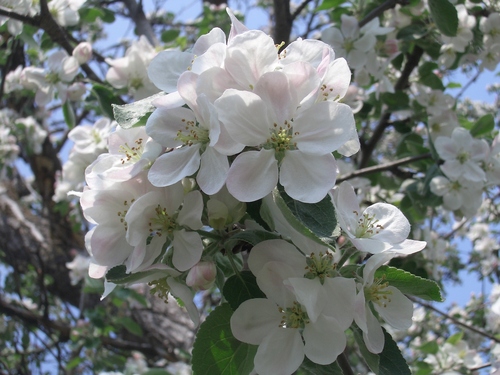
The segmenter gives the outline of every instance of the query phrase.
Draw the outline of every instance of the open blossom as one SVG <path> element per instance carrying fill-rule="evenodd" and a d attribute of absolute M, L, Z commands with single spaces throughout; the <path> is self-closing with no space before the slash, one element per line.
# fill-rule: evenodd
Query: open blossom
<path fill-rule="evenodd" d="M 398 208 L 390 204 L 384 203 L 376 203 L 363 210 L 361 210 L 352 186 L 347 182 L 343 182 L 334 190 L 334 202 L 339 218 L 339 225 L 346 234 L 354 246 L 360 251 L 376 254 L 385 252 L 403 254 L 407 255 L 420 251 L 425 247 L 426 243 L 422 241 L 411 240 L 407 239 L 410 232 L 410 225 L 407 219 Z"/>
<path fill-rule="evenodd" d="M 51 0 L 48 4 L 49 9 L 51 14 L 59 25 L 64 26 L 72 26 L 77 25 L 80 19 L 78 11 L 85 2 L 87 0 Z"/>
<path fill-rule="evenodd" d="M 215 103 L 220 119 L 233 139 L 237 142 L 252 147 L 257 147 L 260 151 L 247 151 L 240 154 L 233 162 L 229 171 L 226 184 L 230 193 L 241 201 L 249 202 L 265 197 L 280 182 L 291 197 L 300 201 L 312 203 L 321 200 L 334 185 L 336 177 L 336 163 L 332 153 L 349 140 L 354 123 L 352 111 L 347 105 L 331 101 L 318 102 L 300 111 L 298 106 L 302 98 L 300 86 L 295 87 L 284 72 L 266 72 L 258 81 L 253 92 L 228 89 Z M 315 71 L 307 72 L 314 79 Z"/>
<path fill-rule="evenodd" d="M 471 181 L 461 177 L 456 180 L 451 180 L 443 176 L 435 176 L 430 183 L 430 188 L 433 193 L 443 198 L 443 207 L 452 211 L 461 210 L 466 217 L 470 217 L 475 214 L 481 205 L 482 201 L 482 191 L 483 185 Z"/>
<path fill-rule="evenodd" d="M 456 6 L 458 17 L 458 27 L 456 36 L 452 37 L 442 36 L 443 41 L 447 44 L 451 45 L 455 51 L 460 52 L 464 52 L 469 43 L 471 42 L 474 36 L 473 31 L 476 24 L 476 18 L 473 16 L 468 14 L 466 7 L 462 3 Z"/>
<path fill-rule="evenodd" d="M 384 263 L 394 257 L 394 253 L 376 254 L 369 259 L 364 267 L 362 283 L 358 284 L 359 292 L 356 298 L 354 319 L 356 323 L 363 332 L 364 341 L 369 351 L 373 353 L 379 353 L 383 350 L 385 339 L 380 323 L 371 310 L 370 304 L 384 321 L 399 330 L 406 330 L 412 325 L 413 303 L 396 288 L 385 283 L 381 280 L 375 279 L 375 271 Z"/>

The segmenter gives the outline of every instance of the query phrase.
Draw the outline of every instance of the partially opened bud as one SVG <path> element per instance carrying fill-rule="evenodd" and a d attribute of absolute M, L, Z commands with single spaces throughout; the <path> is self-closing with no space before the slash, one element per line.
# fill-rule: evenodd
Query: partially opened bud
<path fill-rule="evenodd" d="M 91 44 L 87 42 L 83 42 L 79 44 L 78 44 L 73 51 L 72 54 L 78 61 L 80 65 L 84 64 L 90 60 L 92 56 L 92 52 L 93 52 Z"/>
<path fill-rule="evenodd" d="M 186 280 L 186 284 L 196 290 L 206 290 L 210 288 L 214 283 L 216 278 L 217 273 L 215 264 L 213 262 L 205 261 L 201 261 L 191 268 L 187 276 Z"/>

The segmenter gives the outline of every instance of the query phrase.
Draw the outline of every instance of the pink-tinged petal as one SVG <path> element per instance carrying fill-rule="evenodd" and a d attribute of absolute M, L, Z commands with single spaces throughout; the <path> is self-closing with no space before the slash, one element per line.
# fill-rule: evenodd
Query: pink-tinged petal
<path fill-rule="evenodd" d="M 212 147 L 217 143 L 221 132 L 221 124 L 218 118 L 217 110 L 213 104 L 209 100 L 205 94 L 200 94 L 197 99 L 197 104 L 198 108 L 197 119 L 201 126 L 209 130 L 209 140 L 210 138 L 209 146 Z"/>
<path fill-rule="evenodd" d="M 299 103 L 297 97 L 295 89 L 291 89 L 289 81 L 287 77 L 283 72 L 278 71 L 274 71 L 263 74 L 256 85 L 254 91 L 273 113 L 272 117 L 276 122 L 278 126 L 283 126 L 285 121 L 292 118 Z M 270 127 L 271 123 L 267 123 L 268 127 Z"/>
<path fill-rule="evenodd" d="M 194 113 L 192 110 L 182 107 L 170 109 L 165 109 L 161 107 L 155 110 L 148 119 L 145 128 L 147 134 L 157 142 L 166 147 L 174 148 L 183 144 L 177 139 L 179 130 L 185 132 L 186 124 L 189 123 L 196 123 L 196 118 Z"/>
<path fill-rule="evenodd" d="M 293 136 L 293 141 L 297 143 L 298 149 L 305 152 L 316 154 L 323 154 L 330 153 L 336 150 L 351 138 L 352 130 L 355 126 L 355 122 L 351 108 L 345 104 L 327 101 L 329 102 L 320 102 L 314 105 L 302 112 L 294 119 L 293 128 L 298 134 Z"/>
<path fill-rule="evenodd" d="M 212 103 L 216 101 L 220 97 L 221 97 L 225 90 L 230 88 L 237 89 L 242 89 L 233 78 L 229 74 L 225 69 L 218 67 L 212 67 L 199 75 L 197 86 L 197 90 L 199 94 L 203 93 L 207 96 Z"/>
<path fill-rule="evenodd" d="M 206 151 L 201 156 L 200 168 L 196 178 L 196 180 L 203 192 L 208 195 L 213 195 L 219 191 L 225 183 L 229 168 L 228 157 L 220 153 L 212 147 L 207 147 Z"/>
<path fill-rule="evenodd" d="M 324 99 L 325 98 L 336 100 L 343 98 L 347 92 L 350 84 L 351 78 L 351 71 L 346 61 L 343 57 L 335 60 L 330 64 L 324 77 L 322 81 L 325 86 L 324 92 L 327 96 L 323 95 Z"/>
<path fill-rule="evenodd" d="M 413 309 L 413 303 L 402 293 L 397 288 L 390 286 L 384 289 L 389 292 L 385 307 L 373 302 L 375 309 L 380 315 L 386 323 L 399 330 L 406 330 L 412 325 Z"/>
<path fill-rule="evenodd" d="M 196 306 L 193 301 L 194 293 L 184 284 L 179 282 L 172 277 L 167 278 L 167 283 L 170 288 L 171 294 L 176 297 L 182 300 L 187 311 L 191 319 L 196 327 L 200 324 L 199 312 Z"/>
<path fill-rule="evenodd" d="M 328 299 L 323 311 L 323 315 L 327 315 L 336 318 L 340 328 L 344 330 L 350 327 L 352 323 L 354 314 L 355 299 L 357 294 L 356 289 L 356 284 L 354 279 L 340 277 L 326 278 L 323 286 L 328 296 Z"/>
<path fill-rule="evenodd" d="M 165 238 L 158 236 L 154 236 L 148 245 L 139 245 L 134 248 L 134 250 L 125 263 L 127 267 L 127 273 L 132 272 L 139 272 L 152 265 L 154 261 L 160 254 L 165 243 Z"/>
<path fill-rule="evenodd" d="M 397 244 L 393 244 L 389 251 L 392 252 L 403 255 L 409 255 L 415 253 L 424 249 L 426 245 L 426 241 L 422 241 L 412 240 L 407 239 Z"/>
<path fill-rule="evenodd" d="M 135 200 L 128 210 L 124 220 L 128 223 L 126 238 L 128 242 L 133 246 L 135 246 L 145 242 L 150 233 L 149 232 L 149 223 L 151 218 L 155 211 L 155 208 L 165 199 L 164 194 L 157 191 L 152 191 L 141 196 Z"/>
<path fill-rule="evenodd" d="M 312 280 L 302 277 L 292 277 L 284 280 L 284 284 L 293 288 L 293 292 L 296 297 L 297 301 L 305 307 L 309 318 L 312 323 L 316 322 L 323 310 L 328 299 L 332 298 L 332 296 L 327 295 L 326 291 L 317 278 Z"/>
<path fill-rule="evenodd" d="M 108 267 L 99 265 L 95 263 L 91 260 L 88 271 L 89 277 L 96 279 L 100 279 L 100 278 L 104 277 L 108 269 Z"/>
<path fill-rule="evenodd" d="M 302 109 L 305 103 L 309 103 L 309 99 L 313 99 L 320 85 L 320 77 L 314 68 L 309 64 L 302 61 L 298 61 L 284 66 L 282 71 L 285 73 L 288 78 L 291 87 L 293 87 L 301 106 L 300 110 Z"/>
<path fill-rule="evenodd" d="M 366 313 L 367 331 L 363 331 L 363 335 L 364 341 L 368 350 L 373 353 L 377 354 L 382 352 L 385 342 L 384 334 L 381 326 L 379 322 L 369 308 L 367 308 Z"/>
<path fill-rule="evenodd" d="M 235 338 L 240 341 L 254 345 L 259 345 L 262 341 L 273 329 L 278 327 L 282 318 L 282 314 L 279 310 L 278 306 L 273 302 L 264 298 L 257 298 L 244 301 L 235 311 L 231 317 L 230 322 L 231 330 Z"/>
<path fill-rule="evenodd" d="M 151 102 L 152 105 L 158 108 L 163 107 L 161 108 L 168 109 L 184 106 L 185 102 L 184 100 L 177 91 L 161 96 L 155 99 Z"/>
<path fill-rule="evenodd" d="M 261 242 L 253 247 L 248 258 L 248 264 L 249 268 L 255 275 L 258 274 L 265 264 L 271 261 L 280 262 L 286 264 L 296 271 L 294 276 L 298 277 L 303 275 L 306 262 L 306 258 L 297 250 L 297 248 L 288 242 L 280 239 L 270 240 Z"/>
<path fill-rule="evenodd" d="M 133 250 L 133 248 L 127 241 L 125 235 L 125 231 L 120 232 L 113 228 L 104 224 L 101 224 L 96 227 L 90 240 L 93 258 L 97 264 L 104 266 L 115 266 L 123 263 Z"/>
<path fill-rule="evenodd" d="M 148 77 L 158 88 L 168 93 L 177 91 L 177 82 L 180 75 L 190 67 L 194 56 L 192 53 L 177 51 L 179 50 L 171 50 L 167 51 L 162 51 L 155 56 L 149 65 L 148 70 Z"/>
<path fill-rule="evenodd" d="M 192 71 L 199 74 L 213 67 L 219 67 L 223 66 L 226 53 L 226 47 L 225 43 L 217 43 L 213 45 L 202 55 L 195 57 L 192 67 Z"/>
<path fill-rule="evenodd" d="M 229 170 L 226 184 L 229 192 L 237 199 L 242 202 L 251 202 L 262 198 L 271 192 L 278 182 L 278 166 L 274 154 L 274 150 L 267 150 L 263 149 L 260 151 L 249 151 L 241 153 L 233 162 Z"/>
<path fill-rule="evenodd" d="M 198 74 L 194 73 L 191 71 L 187 71 L 182 73 L 178 80 L 177 84 L 177 88 L 178 92 L 185 102 L 191 108 L 198 119 L 197 105 L 197 101 L 198 93 L 196 89 Z"/>
<path fill-rule="evenodd" d="M 294 373 L 302 363 L 304 358 L 304 346 L 301 335 L 297 329 L 284 329 L 279 327 L 275 327 L 269 331 L 269 333 L 262 341 L 254 358 L 255 370 L 259 375 L 274 375 L 278 374 L 289 375 Z"/>
<path fill-rule="evenodd" d="M 231 22 L 231 27 L 230 32 L 228 38 L 228 43 L 237 35 L 242 33 L 248 31 L 248 28 L 242 23 L 237 18 L 229 7 L 226 7 L 226 11 L 228 14 L 230 18 Z"/>
<path fill-rule="evenodd" d="M 312 39 L 299 39 L 289 44 L 282 53 L 280 62 L 285 65 L 300 61 L 303 61 L 315 68 L 318 68 L 321 63 L 326 56 L 334 60 L 335 54 L 332 48 L 324 42 Z"/>
<path fill-rule="evenodd" d="M 273 71 L 278 61 L 278 56 L 276 47 L 274 42 L 270 36 L 259 30 L 250 30 L 246 32 L 235 36 L 228 45 L 226 53 L 225 68 L 240 86 L 247 90 L 253 88 L 261 76 L 266 72 Z"/>
<path fill-rule="evenodd" d="M 182 229 L 182 230 L 174 232 L 174 238 L 172 243 L 173 249 L 173 256 L 172 261 L 174 266 L 181 271 L 186 271 L 192 267 L 200 261 L 203 250 L 203 244 L 199 234 L 194 232 L 189 232 Z"/>
<path fill-rule="evenodd" d="M 179 224 L 193 230 L 199 230 L 203 225 L 201 219 L 203 208 L 203 199 L 201 193 L 198 191 L 190 191 L 185 197 L 183 202 L 183 206 L 178 216 L 177 220 L 178 224 Z"/>
<path fill-rule="evenodd" d="M 306 356 L 313 362 L 322 365 L 326 365 L 335 361 L 338 356 L 343 352 L 346 346 L 346 336 L 343 329 L 340 328 L 335 318 L 327 316 L 321 315 L 315 323 L 311 322 L 305 326 L 303 333 L 305 343 L 304 350 Z"/>
<path fill-rule="evenodd" d="M 220 131 L 217 143 L 213 146 L 216 150 L 222 154 L 230 156 L 230 155 L 234 155 L 240 153 L 244 149 L 244 145 L 235 141 L 229 134 L 224 124 L 220 124 Z"/>
<path fill-rule="evenodd" d="M 194 55 L 199 56 L 203 54 L 213 45 L 219 43 L 226 44 L 226 37 L 224 31 L 219 28 L 213 28 L 210 32 L 199 37 L 193 47 L 192 52 Z"/>
<path fill-rule="evenodd" d="M 325 197 L 335 184 L 337 172 L 337 167 L 335 159 L 332 154 L 320 155 L 311 155 L 298 151 L 287 151 L 280 167 L 280 174 L 279 178 L 280 182 L 284 187 L 287 194 L 294 199 L 307 203 L 314 203 L 318 202 Z"/>
<path fill-rule="evenodd" d="M 229 134 L 235 141 L 248 146 L 257 146 L 265 142 L 270 135 L 270 128 L 275 121 L 271 112 L 268 106 L 256 93 L 229 89 L 214 103 L 219 113 L 219 119 L 225 126 Z"/>
<path fill-rule="evenodd" d="M 374 222 L 375 228 L 373 228 L 374 234 L 370 236 L 371 238 L 391 243 L 397 243 L 403 241 L 408 237 L 411 227 L 408 220 L 397 207 L 386 203 L 375 203 L 364 210 L 363 215 L 375 218 L 376 222 Z"/>
<path fill-rule="evenodd" d="M 199 151 L 201 144 L 197 144 L 192 146 L 185 146 L 164 154 L 157 159 L 148 172 L 148 180 L 155 186 L 160 187 L 172 185 L 186 177 L 193 175 L 199 168 L 201 159 Z"/>

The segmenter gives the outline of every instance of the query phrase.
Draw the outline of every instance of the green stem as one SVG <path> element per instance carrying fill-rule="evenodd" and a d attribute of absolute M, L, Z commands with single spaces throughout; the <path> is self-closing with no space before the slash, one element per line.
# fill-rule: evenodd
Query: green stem
<path fill-rule="evenodd" d="M 357 248 L 353 246 L 351 246 L 347 248 L 342 255 L 341 258 L 337 264 L 338 269 L 339 268 L 342 267 L 347 260 L 352 256 L 358 252 Z"/>

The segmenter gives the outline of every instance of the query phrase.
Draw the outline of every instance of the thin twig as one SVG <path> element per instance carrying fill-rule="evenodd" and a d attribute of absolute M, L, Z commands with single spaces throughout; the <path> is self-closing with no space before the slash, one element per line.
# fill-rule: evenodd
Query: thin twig
<path fill-rule="evenodd" d="M 337 361 L 342 370 L 343 374 L 346 375 L 354 375 L 354 373 L 351 367 L 346 354 L 345 351 L 344 352 L 340 354 L 337 358 Z"/>
<path fill-rule="evenodd" d="M 410 296 L 408 296 L 413 302 L 417 303 L 426 308 L 431 310 L 440 315 L 450 320 L 455 324 L 465 328 L 473 332 L 490 339 L 497 343 L 500 343 L 500 339 L 499 339 L 492 335 L 479 329 L 472 326 L 457 319 L 440 310 L 429 304 L 422 301 L 416 299 Z"/>
<path fill-rule="evenodd" d="M 433 158 L 431 153 L 424 154 L 415 156 L 407 157 L 388 163 L 374 166 L 361 169 L 350 173 L 337 179 L 337 183 L 357 177 L 369 174 L 383 171 L 392 169 L 398 166 L 406 164 L 420 160 Z"/>
<path fill-rule="evenodd" d="M 302 11 L 302 10 L 306 8 L 309 3 L 313 1 L 314 0 L 304 0 L 295 10 L 291 15 L 291 19 L 292 21 L 295 20 Z"/>
<path fill-rule="evenodd" d="M 483 71 L 479 70 L 477 72 L 471 80 L 465 84 L 455 98 L 455 101 L 458 101 L 459 99 L 472 84 L 477 81 L 477 80 L 482 72 Z"/>
<path fill-rule="evenodd" d="M 361 28 L 362 27 L 372 20 L 380 16 L 386 10 L 394 8 L 398 3 L 403 5 L 407 3 L 407 1 L 393 0 L 387 0 L 376 8 L 371 11 L 364 19 L 359 22 L 359 27 Z"/>

